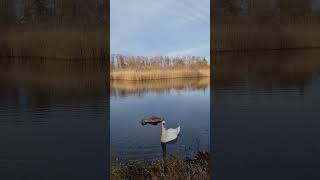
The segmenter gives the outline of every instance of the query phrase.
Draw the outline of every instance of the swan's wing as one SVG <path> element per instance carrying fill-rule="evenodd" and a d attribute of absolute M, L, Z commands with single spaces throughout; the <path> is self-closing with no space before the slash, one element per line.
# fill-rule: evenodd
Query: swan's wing
<path fill-rule="evenodd" d="M 177 133 L 177 136 L 180 132 L 180 127 L 179 125 L 176 129 Z"/>
<path fill-rule="evenodd" d="M 179 127 L 175 129 L 169 128 L 171 129 L 167 129 L 166 134 L 166 138 L 168 142 L 173 140 L 176 139 L 180 131 L 180 125 Z"/>

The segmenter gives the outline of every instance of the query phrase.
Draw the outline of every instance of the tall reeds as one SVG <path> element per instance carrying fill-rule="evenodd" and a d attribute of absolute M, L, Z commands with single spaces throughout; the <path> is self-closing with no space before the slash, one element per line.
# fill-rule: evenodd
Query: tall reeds
<path fill-rule="evenodd" d="M 0 4 L 0 57 L 29 58 L 43 58 L 76 60 L 99 59 L 107 60 L 109 56 L 109 20 L 107 10 L 109 7 L 109 1 L 91 0 L 92 1 L 82 0 L 27 0 L 21 1 L 3 0 Z"/>
<path fill-rule="evenodd" d="M 56 26 L 52 25 L 39 25 L 21 25 L 9 28 L 1 28 L 0 31 L 5 36 L 0 36 L 0 57 L 19 57 L 17 58 L 28 57 L 46 58 L 55 59 L 67 59 L 71 60 L 75 59 L 79 60 L 84 59 L 106 59 L 106 54 L 105 43 L 107 43 L 105 37 L 105 27 L 99 25 L 87 27 L 79 25 L 60 25 Z"/>
<path fill-rule="evenodd" d="M 220 16 L 214 17 L 214 46 L 216 51 L 247 51 L 251 50 L 284 49 L 307 48 L 319 48 L 320 46 L 320 23 L 320 16 L 316 15 L 297 16 L 283 15 L 279 16 L 273 15 L 258 16 L 248 15 L 222 15 Z"/>

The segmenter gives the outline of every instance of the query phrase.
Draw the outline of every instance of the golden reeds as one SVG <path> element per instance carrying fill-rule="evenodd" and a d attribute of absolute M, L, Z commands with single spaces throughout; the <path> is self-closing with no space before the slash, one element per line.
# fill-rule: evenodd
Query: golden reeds
<path fill-rule="evenodd" d="M 162 68 L 157 68 L 153 69 L 125 69 L 111 70 L 110 79 L 113 80 L 132 80 L 136 81 L 147 80 L 171 79 L 180 78 L 190 78 L 199 77 L 197 78 L 204 77 L 210 77 L 210 69 L 208 68 L 197 69 L 187 68 L 176 68 L 178 69 L 172 68 L 168 69 Z"/>
<path fill-rule="evenodd" d="M 283 49 L 306 48 L 320 48 L 320 34 L 318 33 L 320 30 L 320 16 L 312 15 L 314 16 L 280 16 L 278 17 L 274 15 L 268 16 L 251 16 L 247 15 L 231 16 L 227 15 L 221 16 L 214 17 L 213 33 L 215 50 L 220 51 L 239 51 L 260 50 Z"/>
<path fill-rule="evenodd" d="M 3 36 L 0 36 L 0 57 L 28 57 L 39 58 L 62 59 L 106 59 L 106 38 L 104 38 L 106 29 L 102 24 L 88 27 L 80 25 L 54 25 L 29 24 L 25 25 L 17 25 L 16 27 L 6 28 L 1 28 L 0 32 Z"/>

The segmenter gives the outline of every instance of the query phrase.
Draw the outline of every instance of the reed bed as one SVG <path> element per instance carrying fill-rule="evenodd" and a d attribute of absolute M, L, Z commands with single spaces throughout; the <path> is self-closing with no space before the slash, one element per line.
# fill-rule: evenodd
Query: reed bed
<path fill-rule="evenodd" d="M 215 17 L 213 28 L 214 46 L 216 51 L 240 51 L 263 50 L 288 49 L 311 48 L 320 48 L 320 34 L 318 33 L 320 30 L 320 16 L 247 16 L 249 15 L 229 16 L 223 16 Z"/>
<path fill-rule="evenodd" d="M 130 69 L 116 70 L 112 70 L 110 76 L 111 80 L 131 80 L 135 81 L 150 80 L 171 79 L 180 78 L 191 78 L 210 77 L 210 70 L 209 68 L 203 69 L 180 68 L 181 69 L 162 69 L 158 68 L 160 69 Z"/>
<path fill-rule="evenodd" d="M 167 158 L 163 160 L 147 161 L 131 161 L 125 164 L 116 165 L 112 166 L 111 175 L 111 180 L 132 179 L 138 180 L 147 179 L 153 179 L 158 180 L 162 179 L 171 180 L 206 180 L 210 179 L 209 166 L 210 157 L 208 152 L 204 151 L 200 151 L 198 154 L 193 157 L 184 159 L 178 156 L 172 156 Z"/>
<path fill-rule="evenodd" d="M 1 36 L 0 37 L 0 57 L 8 57 L 23 58 L 27 57 L 40 58 L 79 60 L 80 59 L 106 59 L 107 55 L 107 44 L 106 29 L 102 24 L 88 27 L 80 25 L 48 25 L 34 24 L 32 25 L 18 25 L 14 27 L 0 29 Z"/>

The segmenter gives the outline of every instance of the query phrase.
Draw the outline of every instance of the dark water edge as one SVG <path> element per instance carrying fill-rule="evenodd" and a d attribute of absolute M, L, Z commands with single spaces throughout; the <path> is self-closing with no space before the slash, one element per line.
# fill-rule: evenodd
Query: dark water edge
<path fill-rule="evenodd" d="M 295 50 L 293 51 L 279 51 L 259 53 L 227 53 L 219 54 L 216 59 L 216 70 L 213 84 L 215 120 L 213 122 L 213 145 L 216 156 L 214 163 L 214 179 L 263 179 L 319 179 L 318 163 L 320 159 L 320 150 L 318 141 L 320 136 L 319 125 L 320 114 L 318 110 L 320 83 L 320 50 Z"/>
<path fill-rule="evenodd" d="M 100 62 L 83 62 L 40 60 L 7 60 L 0 59 L 0 148 L 0 179 L 10 180 L 27 179 L 106 179 L 108 166 L 107 161 L 108 155 L 107 140 L 109 110 L 109 99 L 106 81 L 106 75 L 107 71 L 104 64 Z"/>

